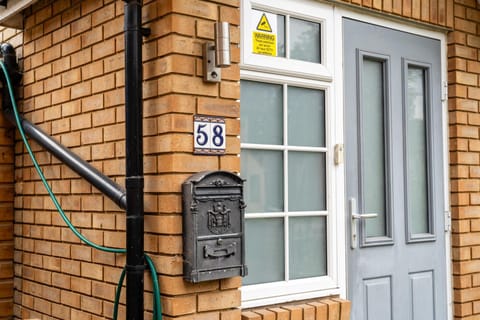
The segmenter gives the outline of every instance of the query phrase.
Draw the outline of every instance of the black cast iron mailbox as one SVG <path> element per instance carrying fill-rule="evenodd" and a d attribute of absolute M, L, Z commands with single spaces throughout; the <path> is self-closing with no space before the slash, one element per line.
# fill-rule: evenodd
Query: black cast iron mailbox
<path fill-rule="evenodd" d="M 245 258 L 244 245 L 244 211 L 245 205 L 243 197 L 243 180 L 238 176 L 232 173 L 224 171 L 206 171 L 195 174 L 186 180 L 182 185 L 183 197 L 183 215 L 184 279 L 194 283 L 204 281 L 246 275 L 247 269 L 244 263 Z"/>

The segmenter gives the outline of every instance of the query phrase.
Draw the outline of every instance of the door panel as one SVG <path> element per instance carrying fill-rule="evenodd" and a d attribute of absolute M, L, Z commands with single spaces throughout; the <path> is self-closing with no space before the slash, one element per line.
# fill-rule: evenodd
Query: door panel
<path fill-rule="evenodd" d="M 414 273 L 410 274 L 411 296 L 412 299 L 411 304 L 412 304 L 413 320 L 434 319 L 435 312 L 434 302 L 433 271 L 429 271 L 425 272 Z"/>
<path fill-rule="evenodd" d="M 365 304 L 365 312 L 369 319 L 376 320 L 387 320 L 392 319 L 392 315 L 391 302 L 392 298 L 391 277 L 380 277 L 382 278 L 368 279 L 364 280 Z"/>
<path fill-rule="evenodd" d="M 351 234 L 348 252 L 348 294 L 352 302 L 352 320 L 431 320 L 446 319 L 446 266 L 444 222 L 441 81 L 440 41 L 344 18 L 345 144 L 347 231 Z"/>

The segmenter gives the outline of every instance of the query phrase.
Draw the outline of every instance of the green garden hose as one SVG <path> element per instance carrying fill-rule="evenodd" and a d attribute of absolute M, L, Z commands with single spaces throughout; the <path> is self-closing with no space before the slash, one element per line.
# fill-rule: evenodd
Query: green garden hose
<path fill-rule="evenodd" d="M 66 224 L 77 237 L 86 244 L 98 250 L 111 253 L 126 253 L 126 249 L 120 248 L 105 247 L 94 243 L 89 240 L 78 231 L 68 218 L 47 181 L 39 165 L 33 152 L 23 129 L 15 100 L 10 77 L 3 61 L 0 61 L 0 66 L 5 76 L 17 127 L 30 157 L 37 172 L 55 207 Z M 153 318 L 156 320 L 162 320 L 162 311 L 160 299 L 160 292 L 156 268 L 151 258 L 144 252 L 145 259 L 152 275 L 154 304 L 153 311 Z M 118 307 L 122 285 L 125 277 L 125 268 L 123 268 L 116 291 L 114 304 L 113 319 L 116 320 L 118 313 Z"/>

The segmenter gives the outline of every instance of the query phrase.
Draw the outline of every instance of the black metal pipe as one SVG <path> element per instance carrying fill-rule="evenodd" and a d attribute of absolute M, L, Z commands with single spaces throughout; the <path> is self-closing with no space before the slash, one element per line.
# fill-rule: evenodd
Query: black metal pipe
<path fill-rule="evenodd" d="M 22 126 L 26 135 L 37 142 L 40 145 L 52 154 L 63 163 L 89 182 L 96 188 L 117 204 L 120 208 L 125 209 L 126 207 L 126 191 L 119 185 L 82 159 L 67 148 L 56 141 L 38 127 L 22 117 L 20 117 Z M 16 123 L 12 109 L 4 109 L 4 114 L 11 123 L 16 124 Z"/>
<path fill-rule="evenodd" d="M 82 159 L 67 148 L 59 143 L 39 128 L 21 116 L 20 117 L 20 123 L 26 135 L 38 143 L 57 158 L 78 174 L 89 182 L 96 188 L 108 197 L 122 209 L 126 209 L 126 191 L 119 185 Z M 19 86 L 21 79 L 21 74 L 19 71 L 15 50 L 11 44 L 3 42 L 0 46 L 0 53 L 12 83 L 14 87 Z M 2 72 L 0 79 L 3 83 L 2 94 L 2 108 L 5 116 L 12 124 L 16 125 L 11 99 L 4 74 Z"/>
<path fill-rule="evenodd" d="M 142 105 L 143 101 L 142 92 L 142 32 L 141 19 L 142 4 L 141 0 L 125 0 L 125 8 L 124 12 L 125 22 L 124 28 L 125 44 L 125 108 L 126 130 L 126 181 L 127 197 L 126 230 L 127 253 L 126 262 L 126 320 L 138 320 L 143 319 L 144 305 L 144 271 L 145 267 L 144 254 L 144 203 L 143 190 L 144 186 L 143 177 L 143 111 Z"/>

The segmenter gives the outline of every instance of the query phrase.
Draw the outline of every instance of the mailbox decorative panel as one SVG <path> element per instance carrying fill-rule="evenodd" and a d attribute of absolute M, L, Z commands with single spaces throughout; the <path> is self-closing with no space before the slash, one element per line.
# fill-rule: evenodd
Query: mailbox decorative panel
<path fill-rule="evenodd" d="M 247 269 L 244 263 L 245 258 L 244 245 L 244 213 L 245 205 L 243 197 L 243 180 L 238 176 L 232 173 L 224 171 L 207 171 L 195 174 L 185 181 L 182 186 L 183 196 L 183 235 L 184 257 L 184 278 L 191 282 L 198 282 L 246 275 Z"/>

